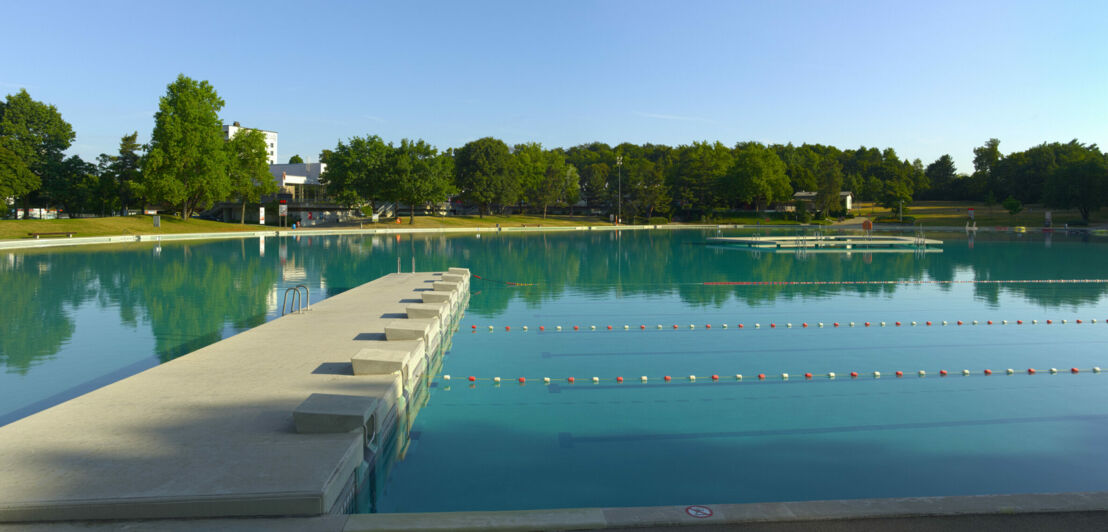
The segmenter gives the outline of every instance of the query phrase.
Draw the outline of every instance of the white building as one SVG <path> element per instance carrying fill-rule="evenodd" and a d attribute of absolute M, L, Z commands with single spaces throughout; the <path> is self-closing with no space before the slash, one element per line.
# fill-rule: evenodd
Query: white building
<path fill-rule="evenodd" d="M 291 164 L 270 164 L 269 169 L 282 192 L 293 194 L 295 198 L 302 198 L 307 188 L 312 186 L 317 187 L 321 185 L 319 177 L 326 169 L 326 163 L 295 163 Z"/>
<path fill-rule="evenodd" d="M 223 125 L 223 129 L 225 140 L 229 140 L 240 130 L 254 130 L 261 131 L 264 135 L 267 148 L 268 160 L 268 164 L 273 165 L 277 163 L 278 147 L 277 149 L 278 139 L 278 133 L 273 131 L 261 130 L 254 128 L 244 128 L 237 121 L 230 125 Z"/>

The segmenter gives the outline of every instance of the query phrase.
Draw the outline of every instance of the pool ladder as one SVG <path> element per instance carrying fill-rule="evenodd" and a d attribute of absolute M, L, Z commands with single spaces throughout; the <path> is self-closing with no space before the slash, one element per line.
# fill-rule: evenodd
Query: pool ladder
<path fill-rule="evenodd" d="M 310 292 L 306 285 L 301 284 L 287 289 L 286 289 L 282 303 L 281 316 L 286 315 L 286 307 L 289 313 L 299 313 L 310 310 Z M 290 292 L 293 294 L 292 303 L 289 305 L 289 296 Z M 304 291 L 304 297 L 301 301 L 300 292 L 301 287 Z"/>

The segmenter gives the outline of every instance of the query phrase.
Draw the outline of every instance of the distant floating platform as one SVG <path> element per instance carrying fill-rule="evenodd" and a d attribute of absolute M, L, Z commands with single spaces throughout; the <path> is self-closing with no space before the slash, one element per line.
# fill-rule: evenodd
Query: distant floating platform
<path fill-rule="evenodd" d="M 869 237 L 859 236 L 827 235 L 825 236 L 768 236 L 746 237 L 710 237 L 708 242 L 733 247 L 761 250 L 822 252 L 848 252 L 852 251 L 877 252 L 941 252 L 941 249 L 929 248 L 929 246 L 941 246 L 943 241 L 916 237 L 889 236 Z"/>

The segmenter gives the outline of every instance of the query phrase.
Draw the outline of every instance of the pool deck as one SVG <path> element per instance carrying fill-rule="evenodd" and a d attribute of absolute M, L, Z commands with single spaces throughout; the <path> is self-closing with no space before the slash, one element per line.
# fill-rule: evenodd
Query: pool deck
<path fill-rule="evenodd" d="M 331 433 L 305 433 L 292 414 L 311 394 L 335 394 L 373 403 L 367 418 L 381 424 L 394 417 L 409 382 L 437 345 L 447 342 L 448 326 L 463 310 L 469 279 L 468 270 L 451 270 L 449 277 L 441 273 L 391 274 L 312 305 L 308 312 L 290 314 L 0 428 L 0 522 L 113 520 L 255 516 L 321 516 L 340 509 L 352 488 L 354 470 L 363 460 L 368 425 Z M 362 357 L 364 374 L 355 375 L 352 357 Z M 396 358 L 406 351 L 419 361 Z M 432 317 L 435 305 L 442 309 L 438 318 Z M 421 315 L 408 318 L 409 308 Z"/>

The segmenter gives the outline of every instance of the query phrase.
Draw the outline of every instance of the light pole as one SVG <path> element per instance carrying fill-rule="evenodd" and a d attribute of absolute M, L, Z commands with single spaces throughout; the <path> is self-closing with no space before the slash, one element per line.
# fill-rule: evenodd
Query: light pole
<path fill-rule="evenodd" d="M 619 225 L 621 223 L 622 211 L 621 204 L 622 200 L 621 183 L 621 174 L 622 156 L 617 156 L 616 160 L 617 168 L 617 180 L 618 198 L 617 202 L 618 206 L 618 212 L 616 221 L 616 225 Z"/>

